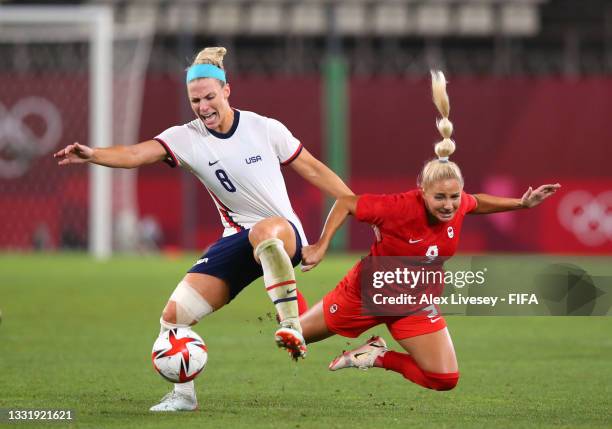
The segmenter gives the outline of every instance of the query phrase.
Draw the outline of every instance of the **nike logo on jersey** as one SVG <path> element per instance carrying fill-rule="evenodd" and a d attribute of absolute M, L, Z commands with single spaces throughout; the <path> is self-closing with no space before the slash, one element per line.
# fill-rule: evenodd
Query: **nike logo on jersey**
<path fill-rule="evenodd" d="M 418 243 L 419 242 L 423 240 L 424 239 L 412 240 L 414 239 L 409 239 L 409 243 L 412 244 Z"/>
<path fill-rule="evenodd" d="M 211 163 L 209 160 L 208 164 L 210 166 L 212 166 L 219 162 L 219 160 L 216 161 Z"/>
<path fill-rule="evenodd" d="M 431 324 L 432 323 L 436 323 L 439 319 L 440 320 L 441 317 L 438 317 L 430 319 Z"/>
<path fill-rule="evenodd" d="M 208 262 L 208 258 L 201 258 L 203 259 L 198 259 L 194 265 L 197 265 L 202 263 L 206 263 Z"/>
<path fill-rule="evenodd" d="M 249 158 L 245 158 L 245 161 L 247 165 L 250 164 L 260 161 L 262 161 L 262 159 L 260 155 L 256 155 Z"/>

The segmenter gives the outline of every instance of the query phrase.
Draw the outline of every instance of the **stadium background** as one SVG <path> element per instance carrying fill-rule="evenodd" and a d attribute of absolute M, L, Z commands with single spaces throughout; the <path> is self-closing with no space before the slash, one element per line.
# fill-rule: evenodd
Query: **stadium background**
<path fill-rule="evenodd" d="M 139 78 L 144 81 L 136 141 L 148 140 L 166 128 L 192 119 L 184 92 L 184 69 L 200 47 L 223 44 L 230 50 L 225 61 L 233 91 L 232 106 L 278 118 L 315 154 L 341 174 L 356 192 L 395 192 L 412 188 L 421 165 L 432 155 L 432 145 L 438 137 L 434 124 L 435 112 L 429 96 L 428 69 L 439 66 L 449 77 L 458 161 L 464 170 L 467 191 L 519 196 L 530 185 L 554 181 L 564 184 L 561 195 L 537 211 L 469 219 L 460 248 L 464 253 L 493 251 L 604 254 L 612 252 L 610 213 L 612 181 L 608 159 L 612 129 L 608 123 L 612 91 L 611 4 L 605 1 L 527 1 L 300 1 L 263 0 L 222 2 L 208 1 L 163 2 L 115 1 L 71 2 L 81 4 L 111 4 L 116 22 L 133 27 L 146 17 L 154 19 L 155 31 L 148 63 Z M 0 249 L 41 249 L 86 248 L 88 241 L 88 178 L 86 169 L 57 169 L 49 154 L 27 157 L 11 139 L 8 120 L 2 121 L 2 169 L 21 157 L 27 160 L 27 169 L 17 176 L 0 175 Z M 163 249 L 201 250 L 220 235 L 218 216 L 205 190 L 193 179 L 159 164 L 138 170 L 131 204 L 140 221 L 145 219 L 156 244 Z M 41 43 L 37 60 L 23 60 L 15 49 L 1 62 L 2 102 L 8 110 L 26 95 L 41 95 L 55 104 L 64 122 L 61 136 L 54 141 L 56 148 L 73 141 L 87 142 L 87 68 L 82 56 L 46 54 Z M 293 205 L 312 240 L 318 235 L 327 206 L 319 192 L 285 169 Z M 367 248 L 371 236 L 368 228 L 354 224 L 338 247 L 359 252 Z M 33 134 L 43 135 L 45 125 L 26 117 Z M 115 113 L 115 128 L 123 127 L 128 119 Z M 115 132 L 115 143 L 131 144 Z M 114 197 L 126 191 L 115 185 Z M 3 1 L 6 5 L 31 3 Z"/>

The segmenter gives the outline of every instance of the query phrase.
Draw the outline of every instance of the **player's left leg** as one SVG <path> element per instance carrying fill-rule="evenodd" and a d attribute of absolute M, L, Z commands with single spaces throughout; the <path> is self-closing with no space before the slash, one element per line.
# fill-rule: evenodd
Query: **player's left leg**
<path fill-rule="evenodd" d="M 456 385 L 459 378 L 458 367 L 454 347 L 443 317 L 430 318 L 425 315 L 416 315 L 388 321 L 387 326 L 394 337 L 407 353 L 402 353 L 388 350 L 385 341 L 380 337 L 372 337 L 363 345 L 353 350 L 345 352 L 330 363 L 330 370 L 336 370 L 353 367 L 364 369 L 378 367 L 400 373 L 407 379 L 427 388 L 438 390 L 452 390 Z"/>
<path fill-rule="evenodd" d="M 353 368 L 366 369 L 374 367 L 378 367 L 400 373 L 407 379 L 426 388 L 437 390 L 451 390 L 456 386 L 459 376 L 454 350 L 447 328 L 443 330 L 397 341 L 409 353 L 402 353 L 388 350 L 385 341 L 380 337 L 376 336 L 372 337 L 363 345 L 353 350 L 345 352 L 330 363 L 329 369 L 333 371 L 346 368 Z"/>
<path fill-rule="evenodd" d="M 302 335 L 302 330 L 299 319 L 298 294 L 293 266 L 292 259 L 300 249 L 301 242 L 294 228 L 286 219 L 279 217 L 271 217 L 258 222 L 249 230 L 249 240 L 254 250 L 254 258 L 261 264 L 264 275 L 264 283 L 269 296 L 276 308 L 281 327 L 275 332 L 275 339 L 278 345 L 289 350 L 293 357 L 304 357 L 306 353 L 306 344 Z"/>
<path fill-rule="evenodd" d="M 427 388 L 437 390 L 451 390 L 457 385 L 459 377 L 458 366 L 454 347 L 448 329 L 444 329 L 431 333 L 398 340 L 399 344 L 409 353 L 401 353 L 393 351 L 387 351 L 377 361 L 375 365 L 401 374 L 407 379 Z"/>

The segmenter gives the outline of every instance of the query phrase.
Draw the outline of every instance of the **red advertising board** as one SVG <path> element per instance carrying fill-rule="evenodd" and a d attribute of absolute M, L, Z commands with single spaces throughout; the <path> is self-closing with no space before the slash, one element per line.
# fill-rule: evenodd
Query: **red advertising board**
<path fill-rule="evenodd" d="M 472 215 L 466 219 L 460 252 L 498 251 L 568 253 L 612 253 L 611 226 L 612 172 L 610 164 L 612 133 L 608 117 L 612 107 L 612 78 L 585 78 L 571 81 L 554 78 L 504 78 L 450 77 L 451 119 L 455 126 L 456 153 L 452 157 L 462 168 L 468 192 L 520 197 L 527 187 L 549 182 L 561 182 L 562 190 L 538 209 L 481 217 Z M 38 238 L 46 236 L 50 248 L 84 244 L 87 238 L 88 178 L 87 168 L 58 168 L 51 157 L 52 151 L 67 143 L 87 140 L 87 85 L 83 76 L 50 76 L 43 82 L 0 74 L 0 154 L 0 248 L 32 248 Z M 412 189 L 422 164 L 433 156 L 433 145 L 440 137 L 434 124 L 437 113 L 431 101 L 429 80 L 379 76 L 375 79 L 353 78 L 349 84 L 349 183 L 356 192 L 392 193 Z M 322 157 L 324 128 L 320 77 L 237 77 L 232 78 L 231 105 L 281 120 L 315 157 Z M 155 218 L 163 230 L 163 245 L 182 246 L 185 198 L 191 198 L 196 220 L 193 233 L 197 247 L 201 249 L 221 234 L 218 216 L 207 192 L 194 177 L 184 179 L 184 173 L 159 165 L 141 168 L 138 173 L 138 214 Z M 181 123 L 181 109 L 189 120 L 183 81 L 152 75 L 147 78 L 139 140 L 149 140 L 167 127 Z M 284 171 L 291 199 L 311 241 L 318 237 L 324 217 L 322 194 L 287 167 Z M 373 235 L 367 226 L 352 224 L 350 246 L 354 251 L 367 249 Z M 34 148 L 49 129 L 55 132 L 53 142 L 43 151 Z M 50 127 L 49 105 L 61 119 L 60 133 Z M 20 175 L 10 175 L 14 164 L 26 160 L 25 169 Z M 191 180 L 195 192 L 183 193 L 185 180 Z"/>

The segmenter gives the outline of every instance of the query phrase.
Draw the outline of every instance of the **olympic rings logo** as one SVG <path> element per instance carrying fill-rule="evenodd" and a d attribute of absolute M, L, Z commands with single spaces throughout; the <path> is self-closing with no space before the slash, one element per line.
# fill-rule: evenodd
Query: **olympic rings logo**
<path fill-rule="evenodd" d="M 20 100 L 9 109 L 0 102 L 0 176 L 4 178 L 15 178 L 24 175 L 28 170 L 32 162 L 35 158 L 49 154 L 57 145 L 62 135 L 62 119 L 57 107 L 47 99 L 36 96 L 30 96 Z M 32 124 L 41 123 L 44 127 L 44 131 L 38 131 Z"/>
<path fill-rule="evenodd" d="M 565 196 L 561 201 L 558 208 L 558 215 L 560 222 L 566 229 L 574 234 L 580 242 L 588 246 L 597 246 L 605 244 L 608 240 L 612 241 L 612 191 L 607 191 L 595 196 L 586 191 L 573 191 Z"/>

